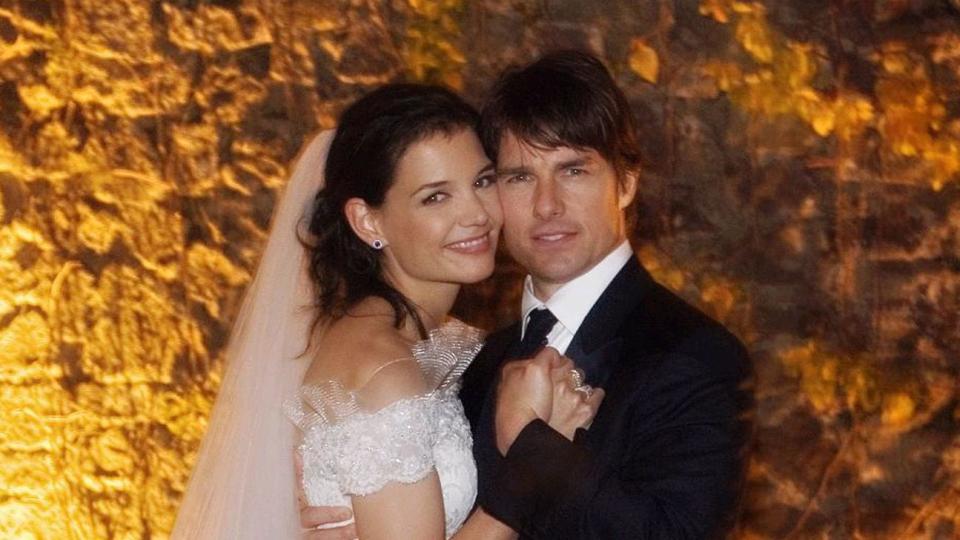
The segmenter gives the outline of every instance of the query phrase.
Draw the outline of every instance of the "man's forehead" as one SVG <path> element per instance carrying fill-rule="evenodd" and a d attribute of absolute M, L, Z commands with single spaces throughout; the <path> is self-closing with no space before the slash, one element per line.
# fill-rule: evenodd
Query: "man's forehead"
<path fill-rule="evenodd" d="M 530 141 L 518 138 L 509 133 L 504 135 L 499 146 L 497 161 L 498 167 L 516 166 L 538 162 L 555 163 L 574 159 L 593 160 L 602 159 L 597 151 L 593 149 L 568 145 L 548 145 L 534 141 Z"/>

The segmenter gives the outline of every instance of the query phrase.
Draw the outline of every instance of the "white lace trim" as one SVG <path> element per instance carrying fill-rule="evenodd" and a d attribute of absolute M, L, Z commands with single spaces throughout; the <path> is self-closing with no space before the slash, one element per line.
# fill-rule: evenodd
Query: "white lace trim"
<path fill-rule="evenodd" d="M 461 377 L 482 346 L 480 331 L 457 320 L 453 320 L 428 332 L 428 337 L 415 343 L 412 347 L 411 353 L 423 372 L 429 392 L 420 397 L 426 397 L 437 392 L 458 390 Z M 359 390 L 348 390 L 338 381 L 329 380 L 318 383 L 303 385 L 299 390 L 299 399 L 289 400 L 283 404 L 286 414 L 301 430 L 305 431 L 318 424 L 333 425 L 361 411 L 358 394 Z"/>
<path fill-rule="evenodd" d="M 467 421 L 457 395 L 461 376 L 482 345 L 479 330 L 455 320 L 436 329 L 412 347 L 411 354 L 422 370 L 430 390 L 424 394 L 398 400 L 376 411 L 368 412 L 361 409 L 357 392 L 346 390 L 337 380 L 301 386 L 298 398 L 285 403 L 285 412 L 304 433 L 299 450 L 303 459 L 303 487 L 309 505 L 349 505 L 348 495 L 366 495 L 376 492 L 392 481 L 407 483 L 419 481 L 435 469 L 438 473 L 443 493 L 447 534 L 451 535 L 462 525 L 472 508 L 476 492 L 476 471 L 472 456 L 472 440 Z"/>

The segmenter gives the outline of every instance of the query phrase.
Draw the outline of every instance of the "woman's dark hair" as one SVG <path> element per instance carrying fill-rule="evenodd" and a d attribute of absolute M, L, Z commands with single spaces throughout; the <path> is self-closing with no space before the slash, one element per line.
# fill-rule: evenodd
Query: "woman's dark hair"
<path fill-rule="evenodd" d="M 635 172 L 640 168 L 641 157 L 633 114 L 626 98 L 604 65 L 592 55 L 581 51 L 565 50 L 551 53 L 524 67 L 506 71 L 492 89 L 490 98 L 483 109 L 479 132 L 485 151 L 492 156 L 497 156 L 502 135 L 508 131 L 520 140 L 538 147 L 551 148 L 562 146 L 593 149 L 610 162 L 621 177 L 627 171 Z"/>
<path fill-rule="evenodd" d="M 378 296 L 389 302 L 394 311 L 394 325 L 399 328 L 409 316 L 422 336 L 426 337 L 425 327 L 413 304 L 384 279 L 380 252 L 365 243 L 354 233 L 344 214 L 345 203 L 352 198 L 360 198 L 373 208 L 381 206 L 389 189 L 393 184 L 398 161 L 414 143 L 438 134 L 452 135 L 463 129 L 477 129 L 478 112 L 454 93 L 441 87 L 415 84 L 389 84 L 378 88 L 351 104 L 341 115 L 328 155 L 325 168 L 325 186 L 315 197 L 308 229 L 311 238 L 304 241 L 309 255 L 309 273 L 316 290 L 315 302 L 320 314 L 314 324 L 324 317 L 338 318 L 344 316 L 348 309 L 364 298 Z"/>

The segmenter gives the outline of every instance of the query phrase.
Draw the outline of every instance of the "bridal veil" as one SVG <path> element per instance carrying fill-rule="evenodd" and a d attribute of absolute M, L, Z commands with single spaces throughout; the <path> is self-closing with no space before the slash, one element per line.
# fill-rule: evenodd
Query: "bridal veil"
<path fill-rule="evenodd" d="M 248 289 L 227 348 L 224 377 L 171 537 L 175 539 L 229 540 L 296 539 L 300 534 L 294 463 L 295 426 L 283 415 L 282 402 L 296 394 L 309 360 L 301 358 L 313 317 L 311 284 L 307 272 L 307 256 L 297 237 L 298 229 L 323 181 L 323 171 L 333 131 L 326 131 L 316 136 L 299 156 L 272 220 L 271 229 L 255 278 Z"/>

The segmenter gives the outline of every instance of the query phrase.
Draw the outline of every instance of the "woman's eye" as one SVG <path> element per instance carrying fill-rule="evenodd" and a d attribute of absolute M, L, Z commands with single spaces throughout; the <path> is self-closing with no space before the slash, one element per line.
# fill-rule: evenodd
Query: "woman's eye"
<path fill-rule="evenodd" d="M 422 203 L 425 205 L 435 204 L 440 202 L 444 200 L 448 197 L 448 194 L 441 192 L 437 192 L 429 195 L 422 200 Z"/>
<path fill-rule="evenodd" d="M 587 171 L 581 168 L 573 167 L 572 167 L 568 169 L 568 174 L 571 176 L 579 176 L 583 175 L 587 173 Z"/>
<path fill-rule="evenodd" d="M 486 175 L 479 178 L 475 181 L 475 187 L 480 188 L 485 188 L 495 184 L 497 180 L 495 175 Z"/>

